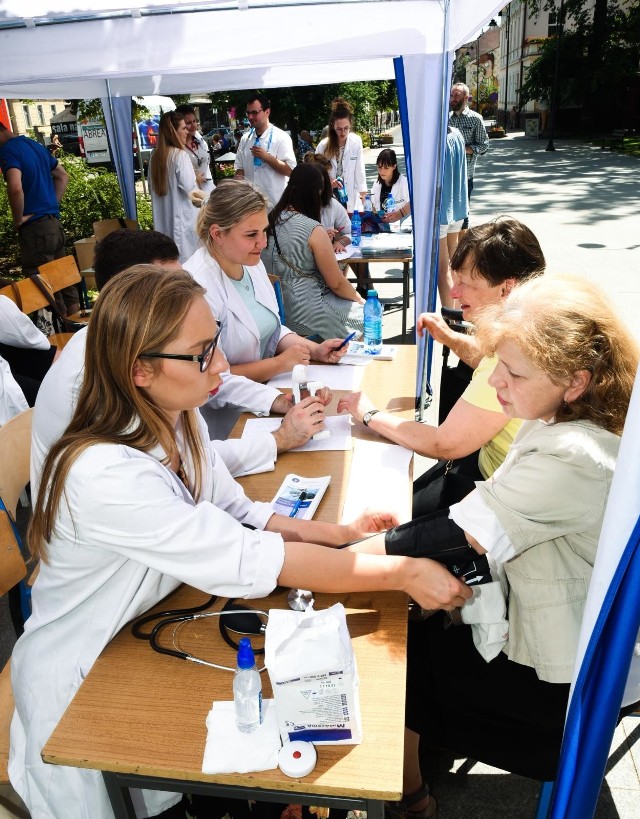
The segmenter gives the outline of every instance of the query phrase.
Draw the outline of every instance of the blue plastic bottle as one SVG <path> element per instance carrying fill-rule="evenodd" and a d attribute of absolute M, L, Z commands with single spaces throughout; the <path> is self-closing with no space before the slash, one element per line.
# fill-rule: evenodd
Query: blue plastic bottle
<path fill-rule="evenodd" d="M 249 638 L 240 638 L 237 658 L 237 666 L 233 683 L 233 689 L 236 724 L 239 730 L 244 733 L 250 733 L 256 730 L 262 722 L 262 688 L 260 676 L 256 666 L 253 650 Z"/>
<path fill-rule="evenodd" d="M 262 166 L 263 163 L 261 158 L 254 155 L 253 160 L 254 167 L 258 167 Z M 254 145 L 255 146 L 259 146 L 260 140 L 260 136 L 256 135 Z"/>
<path fill-rule="evenodd" d="M 348 194 L 344 185 L 344 179 L 339 176 L 335 179 L 340 183 L 340 187 L 336 188 L 337 196 L 339 202 L 346 208 L 348 201 Z"/>
<path fill-rule="evenodd" d="M 380 353 L 382 349 L 382 328 L 383 308 L 378 298 L 378 294 L 376 290 L 368 290 L 367 299 L 364 306 L 364 334 L 365 352 L 370 355 L 376 355 Z"/>
<path fill-rule="evenodd" d="M 384 209 L 387 214 L 394 212 L 396 208 L 395 200 L 391 192 L 387 197 L 384 207 Z"/>
<path fill-rule="evenodd" d="M 355 210 L 353 214 L 351 221 L 351 235 L 352 245 L 357 247 L 361 244 L 362 222 L 361 217 L 359 211 Z"/>

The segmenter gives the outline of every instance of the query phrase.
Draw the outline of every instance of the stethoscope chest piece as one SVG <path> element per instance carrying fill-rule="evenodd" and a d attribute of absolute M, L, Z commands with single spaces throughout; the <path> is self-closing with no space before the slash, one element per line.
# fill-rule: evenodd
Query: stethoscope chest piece
<path fill-rule="evenodd" d="M 291 589 L 288 594 L 287 600 L 290 608 L 295 611 L 305 611 L 313 605 L 314 598 L 311 591 L 302 589 Z"/>

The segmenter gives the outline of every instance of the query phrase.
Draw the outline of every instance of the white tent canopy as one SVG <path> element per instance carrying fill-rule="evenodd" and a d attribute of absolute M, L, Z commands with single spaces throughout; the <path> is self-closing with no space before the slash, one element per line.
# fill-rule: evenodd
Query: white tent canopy
<path fill-rule="evenodd" d="M 394 78 L 394 58 L 403 57 L 406 92 L 405 150 L 411 136 L 413 223 L 425 227 L 415 231 L 416 306 L 425 310 L 435 287 L 435 214 L 452 51 L 466 41 L 505 4 L 504 0 L 261 0 L 162 2 L 158 0 L 128 0 L 126 7 L 116 0 L 0 0 L 0 51 L 2 67 L 0 98 L 102 98 L 127 211 L 134 207 L 128 102 L 131 96 L 279 87 Z"/>

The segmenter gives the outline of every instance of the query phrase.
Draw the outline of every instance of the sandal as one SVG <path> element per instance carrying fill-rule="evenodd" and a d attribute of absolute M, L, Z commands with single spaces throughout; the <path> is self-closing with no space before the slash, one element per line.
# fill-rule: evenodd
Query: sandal
<path fill-rule="evenodd" d="M 424 782 L 422 786 L 416 793 L 403 797 L 399 802 L 389 802 L 385 803 L 385 817 L 390 817 L 393 819 L 434 819 L 437 815 L 437 803 L 434 797 L 430 793 L 428 785 Z M 412 807 L 426 798 L 428 800 L 426 806 L 420 810 L 411 810 Z"/>

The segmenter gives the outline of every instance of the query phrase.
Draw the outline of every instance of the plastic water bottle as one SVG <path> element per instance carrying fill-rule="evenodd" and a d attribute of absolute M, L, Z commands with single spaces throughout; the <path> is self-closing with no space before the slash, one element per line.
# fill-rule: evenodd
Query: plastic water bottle
<path fill-rule="evenodd" d="M 233 689 L 236 724 L 239 730 L 244 733 L 254 732 L 262 722 L 262 688 L 260 676 L 256 666 L 253 650 L 249 638 L 240 638 L 237 658 L 237 666 L 233 683 Z"/>
<path fill-rule="evenodd" d="M 262 166 L 263 163 L 261 158 L 254 155 L 253 160 L 254 167 L 258 167 Z M 254 147 L 259 146 L 260 140 L 260 136 L 259 137 L 256 133 L 255 143 L 254 141 Z"/>
<path fill-rule="evenodd" d="M 385 212 L 388 214 L 394 212 L 396 209 L 396 205 L 395 200 L 391 192 L 387 197 L 384 207 Z"/>
<path fill-rule="evenodd" d="M 336 181 L 340 183 L 340 186 L 336 189 L 338 201 L 346 208 L 348 201 L 348 194 L 344 185 L 344 179 L 340 176 L 336 177 Z"/>
<path fill-rule="evenodd" d="M 371 196 L 368 192 L 365 197 L 364 204 L 364 212 L 367 213 L 371 213 L 373 212 L 373 208 Z"/>
<path fill-rule="evenodd" d="M 357 209 L 353 214 L 351 221 L 351 235 L 352 245 L 356 247 L 361 244 L 362 222 L 360 214 Z"/>
<path fill-rule="evenodd" d="M 378 298 L 378 294 L 376 290 L 368 290 L 367 299 L 364 306 L 364 333 L 365 353 L 371 355 L 376 355 L 380 353 L 382 349 L 382 328 L 383 308 Z"/>

